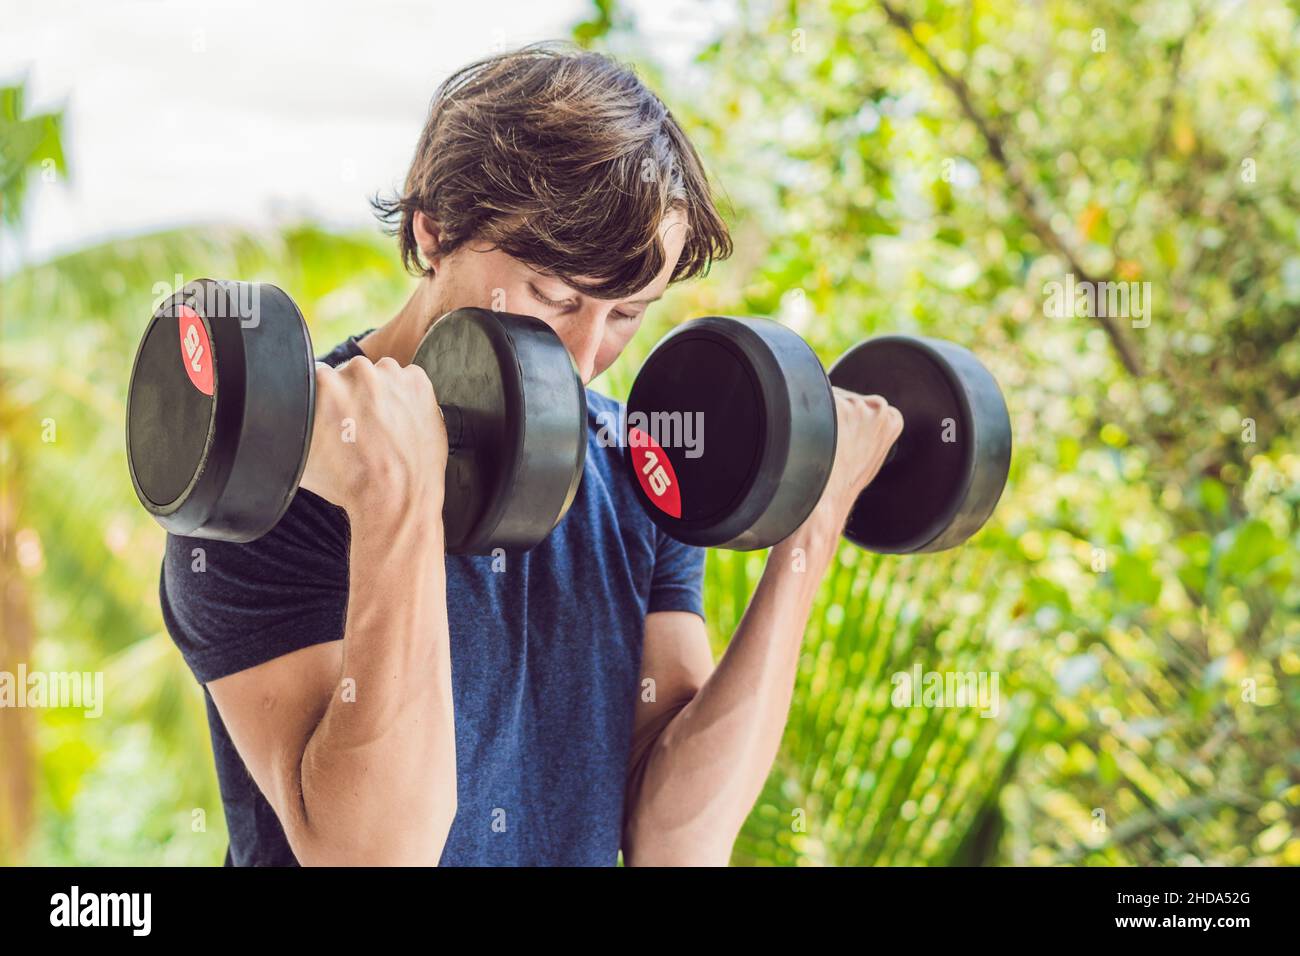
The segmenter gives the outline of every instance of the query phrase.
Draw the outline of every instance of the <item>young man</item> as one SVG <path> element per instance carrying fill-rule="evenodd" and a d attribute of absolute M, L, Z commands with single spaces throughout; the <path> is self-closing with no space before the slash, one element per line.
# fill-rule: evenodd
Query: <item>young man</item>
<path fill-rule="evenodd" d="M 445 555 L 442 520 L 447 441 L 429 379 L 409 362 L 429 324 L 456 307 L 479 306 L 538 316 L 559 334 L 586 384 L 612 364 L 670 282 L 698 274 L 731 249 L 696 154 L 663 104 L 628 70 L 596 54 L 535 47 L 478 62 L 448 79 L 435 98 L 402 195 L 382 206 L 396 226 L 405 263 L 421 278 L 407 305 L 388 323 L 338 346 L 319 368 L 315 431 L 302 490 L 271 534 L 244 545 L 170 537 L 160 591 L 169 630 L 204 689 L 234 864 L 615 864 L 620 847 L 628 864 L 723 864 L 775 758 L 790 704 L 798 653 L 813 598 L 856 495 L 875 474 L 903 423 L 881 399 L 838 392 L 839 450 L 825 494 L 802 528 L 771 551 L 766 571 L 719 665 L 714 666 L 702 617 L 702 551 L 663 536 L 635 502 L 615 449 L 597 440 L 597 415 L 618 405 L 590 389 L 588 458 L 577 498 L 545 542 L 494 570 L 491 557 Z M 342 420 L 355 421 L 355 440 L 340 440 Z"/>

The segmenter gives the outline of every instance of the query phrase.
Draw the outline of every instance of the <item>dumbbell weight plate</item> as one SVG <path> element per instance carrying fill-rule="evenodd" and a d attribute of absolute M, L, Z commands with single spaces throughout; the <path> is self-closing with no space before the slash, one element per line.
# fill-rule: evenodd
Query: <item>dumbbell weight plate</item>
<path fill-rule="evenodd" d="M 300 312 L 287 294 L 272 285 L 197 279 L 163 302 L 151 318 L 136 354 L 128 393 L 126 439 L 131 479 L 141 503 L 170 533 L 241 542 L 253 540 L 273 527 L 291 502 L 304 466 L 311 430 L 315 383 L 311 342 Z"/>
<path fill-rule="evenodd" d="M 990 516 L 1006 483 L 1011 453 L 1010 421 L 1003 396 L 991 374 L 970 351 L 947 341 L 898 334 L 870 339 L 847 352 L 828 372 L 832 384 L 855 392 L 881 395 L 901 412 L 905 425 L 894 455 L 856 501 L 844 535 L 863 548 L 880 553 L 932 552 L 954 547 L 973 535 Z"/>
<path fill-rule="evenodd" d="M 680 325 L 655 346 L 634 381 L 626 408 L 625 464 L 641 503 L 651 518 L 671 536 L 692 545 L 747 550 L 767 547 L 789 536 L 805 519 L 818 500 L 828 478 L 836 439 L 836 419 L 829 384 L 815 353 L 796 333 L 772 320 L 704 317 Z"/>
<path fill-rule="evenodd" d="M 440 404 L 458 406 L 461 446 L 449 457 L 446 477 L 445 542 L 448 553 L 486 554 L 496 548 L 528 550 L 547 536 L 572 505 L 584 468 L 587 438 L 585 390 L 564 344 L 547 325 L 536 318 L 464 307 L 439 318 L 422 340 L 413 361 L 428 373 Z"/>

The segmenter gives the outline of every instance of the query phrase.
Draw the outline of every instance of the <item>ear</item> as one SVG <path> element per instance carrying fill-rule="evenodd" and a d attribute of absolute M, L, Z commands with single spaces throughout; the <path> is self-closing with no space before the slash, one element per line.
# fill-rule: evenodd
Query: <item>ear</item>
<path fill-rule="evenodd" d="M 439 239 L 439 231 L 437 225 L 429 216 L 417 210 L 414 215 L 412 225 L 414 238 L 422 259 L 428 268 L 435 270 L 439 267 L 441 259 Z"/>

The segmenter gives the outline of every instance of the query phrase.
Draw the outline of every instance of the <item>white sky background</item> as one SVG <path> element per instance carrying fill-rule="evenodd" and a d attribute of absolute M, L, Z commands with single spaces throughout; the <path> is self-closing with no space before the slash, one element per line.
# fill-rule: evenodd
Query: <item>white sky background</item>
<path fill-rule="evenodd" d="M 22 236 L 0 240 L 0 271 L 7 273 L 24 264 L 116 236 L 193 223 L 219 221 L 258 225 L 304 216 L 338 227 L 374 225 L 367 198 L 401 183 L 435 86 L 454 69 L 497 48 L 568 36 L 571 25 L 592 15 L 586 0 L 367 0 L 360 2 L 261 0 L 0 0 L 0 84 L 27 76 L 27 115 L 62 107 L 69 178 L 51 184 L 31 176 Z M 685 63 L 692 52 L 715 36 L 723 17 L 735 16 L 730 4 L 695 0 L 632 0 L 639 36 L 661 63 Z"/>

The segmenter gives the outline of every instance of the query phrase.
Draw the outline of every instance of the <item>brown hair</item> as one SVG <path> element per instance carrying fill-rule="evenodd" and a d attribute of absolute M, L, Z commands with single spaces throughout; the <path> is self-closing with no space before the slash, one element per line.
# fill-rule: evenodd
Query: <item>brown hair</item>
<path fill-rule="evenodd" d="M 438 224 L 441 253 L 450 253 L 470 239 L 483 240 L 546 274 L 557 276 L 581 292 L 601 298 L 620 298 L 643 288 L 662 270 L 665 260 L 659 233 L 663 219 L 675 208 L 683 211 L 689 232 L 671 281 L 706 273 L 712 261 L 731 255 L 731 238 L 714 205 L 700 158 L 667 108 L 632 70 L 603 55 L 546 42 L 483 59 L 459 70 L 438 87 L 402 193 L 389 200 L 373 199 L 377 212 L 400 240 L 403 263 L 413 274 L 431 274 L 420 258 L 413 231 L 414 213 L 421 210 Z M 579 284 L 575 275 L 594 280 Z"/>

